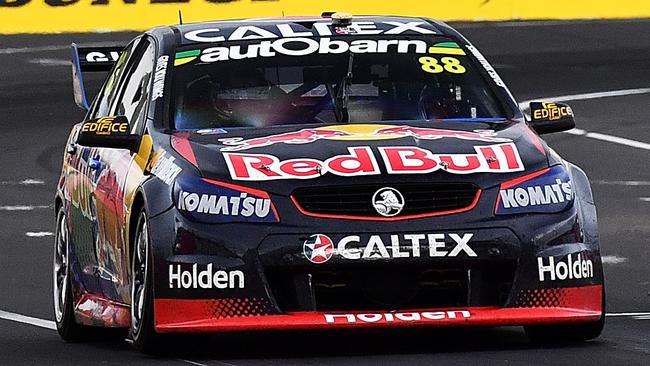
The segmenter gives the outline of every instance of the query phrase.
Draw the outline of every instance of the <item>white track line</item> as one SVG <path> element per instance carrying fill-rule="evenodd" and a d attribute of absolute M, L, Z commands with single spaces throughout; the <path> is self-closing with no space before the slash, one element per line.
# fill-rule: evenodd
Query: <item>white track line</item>
<path fill-rule="evenodd" d="M 592 184 L 603 185 L 614 185 L 633 186 L 650 186 L 650 181 L 614 181 L 600 180 L 599 180 L 592 181 Z"/>
<path fill-rule="evenodd" d="M 599 92 L 577 94 L 538 98 L 521 102 L 519 106 L 528 117 L 529 111 L 529 103 L 533 101 L 544 100 L 557 102 L 581 100 L 588 100 L 602 98 L 625 96 L 633 95 L 646 94 L 650 93 L 650 88 L 639 88 L 635 89 L 628 89 Z M 648 143 L 620 137 L 578 129 L 572 129 L 566 133 L 618 144 L 631 147 L 650 151 L 650 144 Z"/>
<path fill-rule="evenodd" d="M 29 237 L 43 237 L 51 236 L 55 235 L 51 232 L 26 232 L 25 235 Z"/>
<path fill-rule="evenodd" d="M 2 319 L 43 328 L 51 330 L 57 330 L 56 323 L 53 321 L 28 316 L 16 313 L 0 310 L 0 319 Z M 208 365 L 201 363 L 189 360 L 183 359 L 178 359 L 178 361 L 186 363 L 197 366 L 208 366 Z M 230 365 L 232 364 L 221 363 L 224 365 Z"/>
<path fill-rule="evenodd" d="M 25 179 L 21 181 L 0 181 L 0 185 L 42 185 L 46 183 L 42 180 L 38 179 Z"/>
<path fill-rule="evenodd" d="M 16 313 L 0 310 L 0 319 L 2 319 L 19 323 L 26 324 L 34 326 L 51 330 L 57 330 L 56 323 L 53 321 L 32 317 Z M 189 360 L 183 359 L 178 359 L 178 361 L 182 362 L 196 366 L 208 366 L 208 365 L 201 363 Z"/>
<path fill-rule="evenodd" d="M 4 48 L 0 49 L 0 55 L 11 54 L 25 53 L 29 53 L 49 51 L 54 51 L 68 49 L 71 47 L 68 45 L 61 45 L 59 46 L 50 46 L 32 47 L 10 48 Z"/>
<path fill-rule="evenodd" d="M 177 359 L 177 361 L 182 362 L 193 365 L 198 366 L 207 366 L 209 365 L 198 362 L 186 359 Z"/>
<path fill-rule="evenodd" d="M 47 209 L 51 208 L 51 206 L 45 205 L 34 206 L 28 205 L 2 205 L 4 206 L 0 206 L 0 211 L 31 211 L 37 209 Z"/>
<path fill-rule="evenodd" d="M 634 89 L 625 89 L 601 92 L 584 93 L 578 94 L 566 95 L 533 99 L 521 102 L 519 105 L 522 110 L 527 110 L 530 102 L 537 101 L 548 101 L 559 102 L 568 101 L 585 100 L 632 95 L 642 94 L 646 94 L 650 93 L 650 88 L 638 88 Z"/>
<path fill-rule="evenodd" d="M 20 185 L 42 185 L 46 183 L 42 180 L 34 179 L 25 179 L 19 182 Z"/>
<path fill-rule="evenodd" d="M 37 58 L 35 59 L 31 59 L 27 61 L 32 64 L 37 64 L 43 66 L 70 66 L 72 61 L 68 60 L 59 59 L 47 58 Z"/>
<path fill-rule="evenodd" d="M 650 197 L 640 197 L 639 200 L 643 202 L 650 202 Z"/>
<path fill-rule="evenodd" d="M 644 316 L 650 316 L 650 312 L 624 312 L 620 313 L 607 313 L 606 316 L 611 317 L 625 317 Z"/>
<path fill-rule="evenodd" d="M 56 330 L 56 323 L 53 321 L 38 318 L 27 316 L 21 314 L 4 311 L 0 309 L 0 319 L 3 319 L 44 328 L 54 330 Z"/>
<path fill-rule="evenodd" d="M 627 258 L 613 255 L 605 255 L 607 256 L 602 256 L 601 259 L 602 263 L 607 264 L 618 264 L 623 263 L 627 261 Z"/>
<path fill-rule="evenodd" d="M 620 137 L 609 135 L 593 132 L 589 132 L 585 130 L 575 128 L 566 132 L 573 135 L 582 136 L 598 140 L 609 142 L 645 150 L 650 150 L 650 144 L 648 143 L 638 141 Z"/>

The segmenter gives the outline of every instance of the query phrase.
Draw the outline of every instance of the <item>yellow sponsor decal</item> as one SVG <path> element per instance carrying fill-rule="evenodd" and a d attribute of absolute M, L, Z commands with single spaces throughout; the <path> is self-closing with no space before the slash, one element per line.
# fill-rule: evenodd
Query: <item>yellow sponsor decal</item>
<path fill-rule="evenodd" d="M 155 26 L 178 24 L 178 10 L 182 10 L 184 22 L 194 22 L 224 19 L 305 15 L 318 15 L 325 11 L 339 10 L 357 14 L 385 14 L 430 17 L 443 20 L 468 20 L 473 21 L 494 20 L 628 18 L 641 18 L 650 17 L 650 0 L 571 0 L 472 0 L 434 1 L 410 0 L 373 2 L 332 0 L 326 1 L 282 0 L 271 1 L 251 0 L 0 0 L 0 33 L 27 33 L 114 30 L 144 30 Z"/>
<path fill-rule="evenodd" d="M 146 134 L 142 137 L 138 153 L 134 156 L 134 160 L 140 172 L 144 172 L 147 165 L 150 159 L 151 154 L 153 147 L 153 140 L 149 134 Z"/>
<path fill-rule="evenodd" d="M 544 102 L 542 105 L 543 109 L 535 109 L 533 112 L 533 120 L 542 120 L 555 121 L 567 116 L 573 116 L 572 110 L 569 106 L 563 105 L 559 106 L 554 103 L 550 103 Z"/>
<path fill-rule="evenodd" d="M 459 59 L 452 57 L 443 57 L 439 60 L 433 57 L 425 56 L 419 58 L 422 70 L 428 73 L 436 74 L 441 73 L 445 71 L 454 74 L 462 74 L 466 72 L 466 68 L 462 66 Z"/>
<path fill-rule="evenodd" d="M 114 133 L 127 133 L 130 125 L 126 122 L 120 123 L 114 123 L 114 118 L 108 117 L 104 117 L 92 122 L 87 122 L 82 125 L 81 130 L 83 132 L 93 132 L 97 135 L 110 135 Z"/>

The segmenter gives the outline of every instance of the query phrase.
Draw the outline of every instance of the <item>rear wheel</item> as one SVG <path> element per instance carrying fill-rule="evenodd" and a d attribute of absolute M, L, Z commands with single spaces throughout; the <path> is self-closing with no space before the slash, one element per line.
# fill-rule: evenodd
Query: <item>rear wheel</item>
<path fill-rule="evenodd" d="M 57 215 L 54 254 L 53 267 L 53 281 L 54 311 L 57 330 L 62 339 L 69 342 L 80 341 L 86 339 L 93 334 L 95 329 L 77 323 L 74 314 L 74 308 L 70 272 L 68 233 L 65 215 L 63 209 L 59 209 Z"/>
<path fill-rule="evenodd" d="M 524 327 L 527 336 L 532 342 L 549 344 L 550 343 L 573 343 L 585 341 L 598 338 L 602 332 L 605 322 L 605 293 L 603 284 L 602 301 L 602 314 L 600 319 L 594 322 L 571 324 L 554 325 L 532 326 L 528 326 Z"/>
<path fill-rule="evenodd" d="M 154 326 L 153 311 L 152 254 L 150 251 L 150 247 L 148 231 L 148 222 L 145 211 L 142 211 L 139 216 L 134 237 L 134 251 L 132 259 L 131 298 L 131 327 L 130 332 L 134 347 L 140 351 L 146 353 L 154 353 L 158 344 L 161 340 L 161 336 L 156 332 Z"/>

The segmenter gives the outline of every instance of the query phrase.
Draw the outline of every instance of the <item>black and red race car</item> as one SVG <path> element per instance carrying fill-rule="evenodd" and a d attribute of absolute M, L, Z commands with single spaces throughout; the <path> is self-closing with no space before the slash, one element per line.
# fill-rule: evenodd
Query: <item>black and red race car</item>
<path fill-rule="evenodd" d="M 57 228 L 54 264 L 54 297 L 57 328 L 64 340 L 80 340 L 103 327 L 129 329 L 135 347 L 151 352 L 165 334 L 339 328 L 522 325 L 535 340 L 585 340 L 599 336 L 604 324 L 603 276 L 594 203 L 588 179 L 582 170 L 558 156 L 538 135 L 574 128 L 571 107 L 551 102 L 533 103 L 527 119 L 492 66 L 464 37 L 444 23 L 422 18 L 351 16 L 339 13 L 330 16 L 222 21 L 155 28 L 121 48 L 73 46 L 73 72 L 76 102 L 88 111 L 84 122 L 75 125 L 69 138 L 56 197 Z M 90 107 L 85 96 L 83 78 L 85 71 L 110 70 L 110 74 Z"/>

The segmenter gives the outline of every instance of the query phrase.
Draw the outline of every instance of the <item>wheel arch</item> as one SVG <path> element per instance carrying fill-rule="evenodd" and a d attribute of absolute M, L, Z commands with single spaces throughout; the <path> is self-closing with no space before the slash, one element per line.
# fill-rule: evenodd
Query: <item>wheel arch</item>
<path fill-rule="evenodd" d="M 599 250 L 599 241 L 598 224 L 596 208 L 590 183 L 586 173 L 576 165 L 570 164 L 570 171 L 576 202 L 578 206 L 580 220 L 587 243 Z"/>
<path fill-rule="evenodd" d="M 144 193 L 141 189 L 138 189 L 135 194 L 130 210 L 129 223 L 128 242 L 129 268 L 133 257 L 133 244 L 135 237 L 135 233 L 137 228 L 137 224 L 139 217 L 140 212 L 144 209 L 145 210 L 146 203 Z"/>

